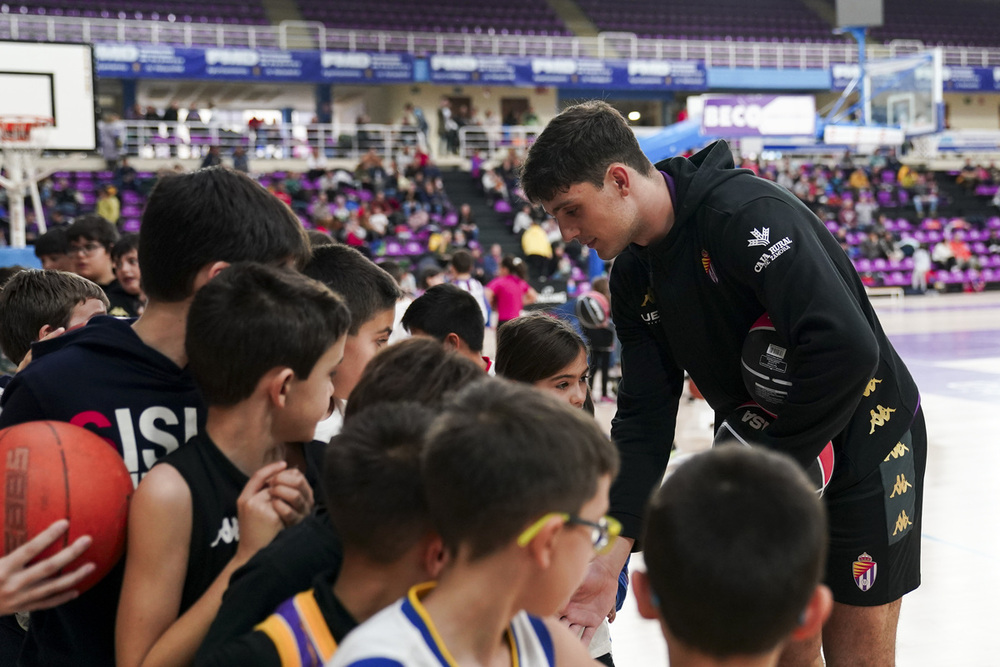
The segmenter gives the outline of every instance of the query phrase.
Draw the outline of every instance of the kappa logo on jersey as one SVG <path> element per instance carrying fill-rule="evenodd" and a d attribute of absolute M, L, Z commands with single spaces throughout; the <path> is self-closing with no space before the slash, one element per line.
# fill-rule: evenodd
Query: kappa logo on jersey
<path fill-rule="evenodd" d="M 766 246 L 770 243 L 769 238 L 769 228 L 765 227 L 760 230 L 756 229 L 756 228 L 751 231 L 752 236 L 748 241 L 748 247 L 762 246 Z"/>
<path fill-rule="evenodd" d="M 706 273 L 714 283 L 718 283 L 718 279 L 709 254 L 706 250 L 702 249 L 701 253 L 702 259 L 701 258 L 702 265 Z"/>
<path fill-rule="evenodd" d="M 897 442 L 892 451 L 885 457 L 884 462 L 888 462 L 890 458 L 897 459 L 904 456 L 910 450 L 901 442 Z"/>
<path fill-rule="evenodd" d="M 237 517 L 223 518 L 221 527 L 215 540 L 211 543 L 210 547 L 215 547 L 221 542 L 228 544 L 239 541 L 239 526 Z"/>
<path fill-rule="evenodd" d="M 874 584 L 877 574 L 877 563 L 875 563 L 870 555 L 863 553 L 858 558 L 852 565 L 852 571 L 854 580 L 859 589 L 863 592 L 868 591 Z"/>
<path fill-rule="evenodd" d="M 871 427 L 870 434 L 873 434 L 876 426 L 881 427 L 891 419 L 891 414 L 897 410 L 885 407 L 881 405 L 876 406 L 878 412 L 875 410 L 870 410 L 871 420 Z"/>
<path fill-rule="evenodd" d="M 877 385 L 883 381 L 880 379 L 872 378 L 867 385 L 863 395 L 864 397 L 868 397 L 877 389 Z"/>
<path fill-rule="evenodd" d="M 787 251 L 791 246 L 793 242 L 789 237 L 784 237 L 769 248 L 759 259 L 754 268 L 755 272 L 759 273 L 769 266 L 772 262 Z"/>

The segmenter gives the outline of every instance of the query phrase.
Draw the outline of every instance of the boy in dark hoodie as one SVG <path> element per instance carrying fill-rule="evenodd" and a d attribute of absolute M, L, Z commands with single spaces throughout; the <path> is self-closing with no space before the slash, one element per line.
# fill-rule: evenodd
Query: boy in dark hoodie
<path fill-rule="evenodd" d="M 590 575 L 565 612 L 570 623 L 585 627 L 584 640 L 614 604 L 618 571 L 639 535 L 645 501 L 664 473 L 673 439 L 678 402 L 687 370 L 716 413 L 718 422 L 752 399 L 742 377 L 741 351 L 750 326 L 766 311 L 790 352 L 787 362 L 794 382 L 777 417 L 753 438 L 757 443 L 788 453 L 806 468 L 831 440 L 837 461 L 825 497 L 833 536 L 825 579 L 837 602 L 821 639 L 828 664 L 892 663 L 901 596 L 919 586 L 920 520 L 927 439 L 916 385 L 879 324 L 854 267 L 823 223 L 790 192 L 735 166 L 728 145 L 719 141 L 690 158 L 673 158 L 651 165 L 623 116 L 604 102 L 589 102 L 566 109 L 549 124 L 529 151 L 520 178 L 527 197 L 555 216 L 565 240 L 578 239 L 606 260 L 617 258 L 611 275 L 612 315 L 622 347 L 623 376 L 612 434 L 622 456 L 622 469 L 611 492 L 612 514 L 622 522 L 624 539 L 611 554 L 594 560 Z M 820 657 L 819 639 L 791 644 L 784 653 L 787 664 L 811 664 Z"/>
<path fill-rule="evenodd" d="M 103 437 L 121 454 L 136 485 L 154 463 L 204 429 L 205 406 L 188 370 L 184 341 L 187 312 L 195 292 L 234 261 L 254 261 L 267 264 L 303 266 L 309 255 L 309 244 L 300 223 L 288 207 L 246 176 L 220 167 L 161 179 L 151 194 L 143 215 L 139 257 L 148 303 L 142 316 L 133 323 L 100 316 L 78 331 L 36 345 L 33 362 L 12 381 L 3 395 L 0 428 L 29 421 L 51 419 L 83 426 Z M 68 604 L 33 614 L 18 664 L 54 666 L 114 663 L 114 626 L 123 567 L 121 562 L 96 586 Z"/>

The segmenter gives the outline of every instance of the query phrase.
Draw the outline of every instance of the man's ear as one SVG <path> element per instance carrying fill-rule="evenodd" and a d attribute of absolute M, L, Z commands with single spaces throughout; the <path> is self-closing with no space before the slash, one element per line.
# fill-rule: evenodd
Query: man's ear
<path fill-rule="evenodd" d="M 39 330 L 37 335 L 34 340 L 38 341 L 42 339 L 54 330 L 54 327 L 48 324 L 44 324 Z"/>
<path fill-rule="evenodd" d="M 629 194 L 631 182 L 631 174 L 624 164 L 620 163 L 614 163 L 608 167 L 608 177 L 611 183 L 623 196 Z"/>
<path fill-rule="evenodd" d="M 632 581 L 633 589 L 639 613 L 644 618 L 652 620 L 656 620 L 660 619 L 658 606 L 654 604 L 652 591 L 647 572 L 636 570 L 632 576 Z"/>
<path fill-rule="evenodd" d="M 281 367 L 270 370 L 259 382 L 265 386 L 267 394 L 271 401 L 272 405 L 283 408 L 285 407 L 291 381 L 294 379 L 294 371 L 288 367 Z"/>
<path fill-rule="evenodd" d="M 230 262 L 221 261 L 217 261 L 205 265 L 199 270 L 195 277 L 193 285 L 193 291 L 195 292 L 206 284 L 212 279 L 216 277 L 221 271 L 230 266 Z"/>
<path fill-rule="evenodd" d="M 791 640 L 798 641 L 812 637 L 819 633 L 831 613 L 833 601 L 830 589 L 824 584 L 819 583 L 802 613 L 799 625 L 791 634 Z"/>

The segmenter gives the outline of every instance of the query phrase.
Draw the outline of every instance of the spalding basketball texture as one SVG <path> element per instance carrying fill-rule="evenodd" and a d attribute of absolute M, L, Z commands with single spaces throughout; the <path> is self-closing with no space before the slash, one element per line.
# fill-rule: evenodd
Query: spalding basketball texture
<path fill-rule="evenodd" d="M 92 545 L 64 571 L 69 571 L 87 562 L 93 562 L 97 569 L 75 589 L 83 592 L 99 581 L 121 558 L 125 545 L 128 505 L 134 487 L 124 463 L 112 445 L 86 429 L 62 422 L 40 421 L 20 424 L 0 430 L 0 458 L 4 463 L 3 553 L 7 554 L 29 540 L 58 519 L 69 519 L 69 530 L 36 559 L 48 558 L 84 534 L 93 537 Z"/>
<path fill-rule="evenodd" d="M 752 326 L 745 339 L 741 354 L 742 376 L 746 388 L 750 396 L 755 402 L 771 412 L 780 415 L 793 381 L 789 369 L 788 359 L 790 351 L 789 345 L 779 337 L 768 315 L 764 313 Z"/>
<path fill-rule="evenodd" d="M 734 444 L 751 447 L 760 445 L 759 434 L 778 417 L 754 403 L 748 403 L 741 406 L 724 420 L 720 426 L 713 441 L 713 447 Z M 834 468 L 834 452 L 832 442 L 827 442 L 817 458 L 805 471 L 807 476 L 814 487 L 818 495 L 822 495 L 831 480 Z"/>

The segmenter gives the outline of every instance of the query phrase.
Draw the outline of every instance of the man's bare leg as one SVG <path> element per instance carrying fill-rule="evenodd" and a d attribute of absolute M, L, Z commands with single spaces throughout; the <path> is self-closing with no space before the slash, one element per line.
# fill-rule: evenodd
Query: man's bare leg
<path fill-rule="evenodd" d="M 874 607 L 863 607 L 835 603 L 832 613 L 823 630 L 823 647 L 828 667 L 891 667 L 895 665 L 896 634 L 901 604 L 901 598 L 888 604 Z"/>

